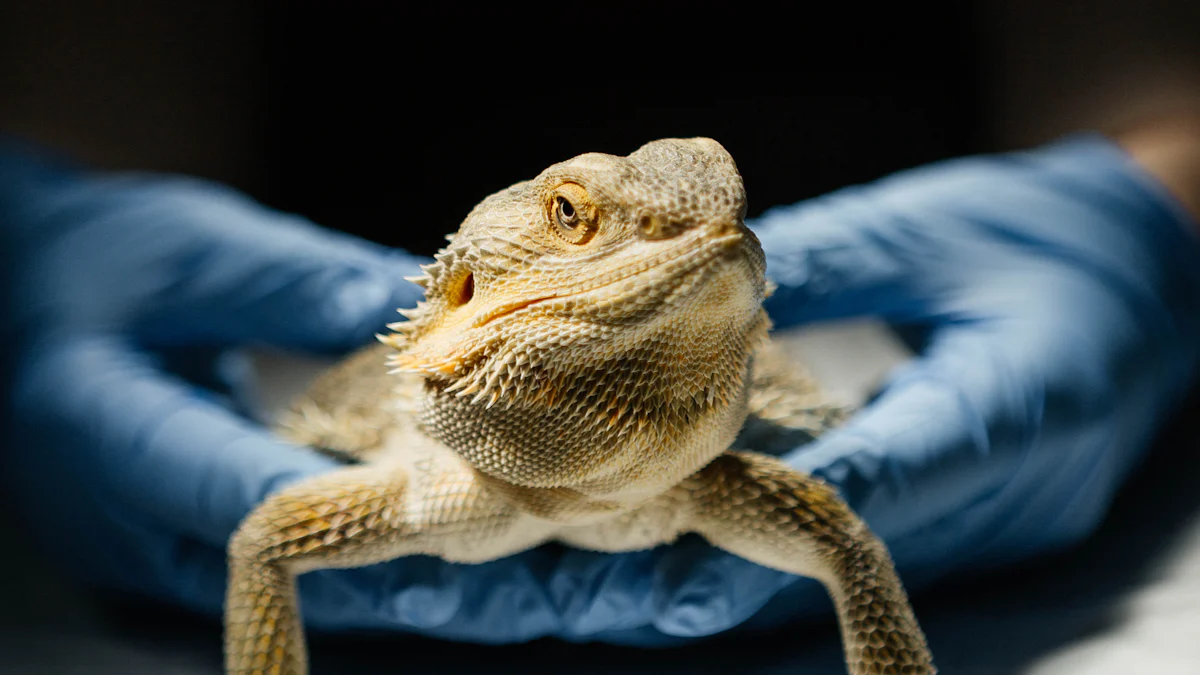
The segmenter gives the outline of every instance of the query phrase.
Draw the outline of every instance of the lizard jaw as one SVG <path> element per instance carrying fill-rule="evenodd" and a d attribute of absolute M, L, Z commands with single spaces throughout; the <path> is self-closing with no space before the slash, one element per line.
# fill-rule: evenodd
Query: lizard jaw
<path fill-rule="evenodd" d="M 703 241 L 699 247 L 689 246 L 665 256 L 656 256 L 626 269 L 626 272 L 612 278 L 603 278 L 600 283 L 567 293 L 543 296 L 507 303 L 485 314 L 472 323 L 475 328 L 486 326 L 500 319 L 511 316 L 533 306 L 555 300 L 561 300 L 585 295 L 613 287 L 623 282 L 679 261 L 691 255 L 693 259 L 682 269 L 675 272 L 676 281 L 681 283 L 698 269 L 705 267 L 719 258 L 735 259 L 744 252 L 742 244 L 746 237 L 740 228 L 715 236 L 706 233 L 707 241 Z"/>
<path fill-rule="evenodd" d="M 487 325 L 494 321 L 518 312 L 531 306 L 559 298 L 568 296 L 548 296 L 527 300 L 521 301 L 504 306 L 497 310 L 488 314 L 481 320 L 476 323 L 476 327 Z"/>

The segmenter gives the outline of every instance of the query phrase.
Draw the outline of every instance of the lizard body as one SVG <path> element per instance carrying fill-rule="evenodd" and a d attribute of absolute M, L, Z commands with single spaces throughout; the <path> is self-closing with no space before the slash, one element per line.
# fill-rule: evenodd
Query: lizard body
<path fill-rule="evenodd" d="M 667 543 L 688 531 L 753 562 L 822 581 L 836 602 L 850 673 L 935 673 L 926 643 L 886 549 L 828 486 L 769 456 L 731 449 L 737 439 L 817 432 L 845 415 L 834 406 L 822 406 L 805 374 L 773 352 L 767 338 L 765 259 L 757 239 L 744 225 L 745 191 L 734 160 L 711 139 L 666 139 L 647 144 L 627 157 L 585 153 L 481 201 L 417 281 L 426 297 L 374 347 L 367 348 L 321 376 L 278 424 L 289 439 L 351 460 L 349 467 L 284 488 L 246 517 L 229 544 L 230 579 L 226 604 L 226 665 L 230 675 L 307 673 L 307 660 L 293 577 L 313 569 L 360 566 L 418 553 L 468 563 L 488 561 L 553 540 L 600 551 L 629 551 Z"/>

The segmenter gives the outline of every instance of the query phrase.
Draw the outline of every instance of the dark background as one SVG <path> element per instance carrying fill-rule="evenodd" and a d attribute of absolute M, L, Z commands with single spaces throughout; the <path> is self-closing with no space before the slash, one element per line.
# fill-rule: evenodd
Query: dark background
<path fill-rule="evenodd" d="M 906 10 L 888 9 L 864 23 L 861 8 L 826 9 L 824 20 L 770 27 L 779 16 L 685 3 L 610 4 L 531 12 L 521 24 L 507 11 L 465 21 L 432 11 L 383 18 L 374 13 L 289 10 L 270 12 L 267 103 L 265 198 L 271 202 L 389 243 L 429 253 L 482 196 L 534 175 L 552 163 L 592 150 L 625 155 L 655 137 L 706 135 L 720 140 L 737 159 L 749 186 L 752 212 L 881 175 L 894 169 L 969 150 L 979 144 L 978 50 L 966 4 L 935 2 L 920 20 Z"/>
<path fill-rule="evenodd" d="M 774 11 L 747 3 L 569 3 L 481 9 L 454 4 L 232 2 L 180 3 L 125 0 L 113 3 L 51 1 L 0 6 L 0 127 L 33 136 L 99 166 L 185 172 L 228 182 L 277 207 L 303 213 L 323 224 L 430 254 L 480 197 L 586 150 L 624 154 L 659 136 L 708 135 L 728 146 L 746 177 L 752 213 L 944 157 L 1028 145 L 1076 129 L 1120 123 L 1169 103 L 1196 98 L 1200 56 L 1198 3 L 1183 0 L 1056 2 L 805 3 Z"/>
<path fill-rule="evenodd" d="M 568 3 L 477 8 L 459 4 L 377 3 L 76 1 L 51 0 L 35 3 L 0 2 L 0 127 L 52 144 L 98 166 L 184 172 L 228 182 L 279 208 L 301 212 L 323 224 L 429 254 L 481 197 L 586 150 L 624 154 L 659 136 L 711 135 L 731 150 L 746 178 L 751 214 L 942 157 L 1036 144 L 1075 129 L 1106 127 L 1200 96 L 1200 3 L 1184 0 L 1049 0 L 901 3 L 794 3 L 786 11 L 752 3 L 646 2 Z"/>
<path fill-rule="evenodd" d="M 1004 0 L 910 3 L 795 3 L 785 11 L 744 3 L 568 3 L 477 9 L 466 4 L 183 2 L 0 2 L 0 130 L 25 134 L 101 168 L 181 172 L 231 183 L 273 206 L 302 213 L 325 225 L 428 255 L 483 196 L 583 151 L 625 154 L 657 137 L 701 135 L 715 137 L 733 153 L 746 179 L 751 214 L 940 158 L 1029 146 L 1078 129 L 1110 129 L 1179 104 L 1200 103 L 1200 3 L 1193 0 Z M 982 648 L 995 673 L 1012 672 L 1040 652 L 1099 630 L 1118 615 L 1116 589 L 1136 584 L 1144 568 L 1132 562 L 1121 573 L 1097 572 L 1089 561 L 1132 559 L 1135 551 L 1167 549 L 1177 525 L 1197 513 L 1195 456 L 1160 456 L 1122 498 L 1104 529 L 1074 556 L 964 590 L 916 599 L 942 664 L 979 663 Z M 212 623 L 86 600 L 10 538 L 0 555 L 0 673 L 215 672 L 219 660 L 219 635 Z M 640 654 L 594 648 L 585 658 L 595 672 L 725 669 L 791 672 L 809 647 L 788 638 L 791 653 L 781 658 L 742 640 L 724 651 Z M 455 672 L 527 670 L 526 663 L 557 663 L 576 648 L 554 643 L 529 652 L 425 645 L 422 664 L 465 663 Z M 827 630 L 811 651 L 837 671 L 837 637 Z M 400 658 L 394 638 L 367 650 L 377 664 Z M 345 661 L 337 649 L 316 640 L 314 661 L 327 666 Z M 1030 628 L 1027 609 L 1046 602 L 1045 620 Z M 977 631 L 955 631 L 965 614 Z"/>
<path fill-rule="evenodd" d="M 795 3 L 785 11 L 751 3 L 613 2 L 478 8 L 458 4 L 376 3 L 79 1 L 0 3 L 0 128 L 39 138 L 98 166 L 184 172 L 231 183 L 275 207 L 304 213 L 322 224 L 429 254 L 481 197 L 583 151 L 626 154 L 648 140 L 665 136 L 708 135 L 727 145 L 746 177 L 751 216 L 772 205 L 784 204 L 944 157 L 1025 146 L 1080 128 L 1105 128 L 1200 96 L 1200 3 L 1183 0 L 1084 0 L 896 3 Z"/>

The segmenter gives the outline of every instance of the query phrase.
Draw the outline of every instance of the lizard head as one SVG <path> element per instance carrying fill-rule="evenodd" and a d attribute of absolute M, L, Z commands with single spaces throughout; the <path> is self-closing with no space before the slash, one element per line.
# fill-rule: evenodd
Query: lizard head
<path fill-rule="evenodd" d="M 563 412 L 564 423 L 583 426 L 603 424 L 606 431 L 628 435 L 673 412 L 701 416 L 715 407 L 736 408 L 744 389 L 749 356 L 767 327 L 760 305 L 765 293 L 764 256 L 756 237 L 744 226 L 746 200 L 742 179 L 730 154 L 715 140 L 700 138 L 658 140 L 625 157 L 590 152 L 550 167 L 538 176 L 487 197 L 473 210 L 416 282 L 426 288 L 426 299 L 413 310 L 401 311 L 410 320 L 390 325 L 393 335 L 381 338 L 399 349 L 391 361 L 395 369 L 424 375 L 429 396 L 459 416 L 486 415 L 482 410 L 523 408 Z"/>

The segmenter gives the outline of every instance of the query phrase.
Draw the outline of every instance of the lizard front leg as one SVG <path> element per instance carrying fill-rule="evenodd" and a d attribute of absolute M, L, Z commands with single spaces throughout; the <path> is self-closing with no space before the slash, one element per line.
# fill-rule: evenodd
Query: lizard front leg
<path fill-rule="evenodd" d="M 722 455 L 681 485 L 691 497 L 688 528 L 701 534 L 714 545 L 761 565 L 822 581 L 834 599 L 841 628 L 848 667 L 853 675 L 909 673 L 923 675 L 936 673 L 927 644 L 886 548 L 828 485 L 791 468 L 772 457 L 751 453 L 730 452 Z"/>
<path fill-rule="evenodd" d="M 404 468 L 367 465 L 342 470 L 293 485 L 268 498 L 244 520 L 228 546 L 230 571 L 225 610 L 225 671 L 230 675 L 305 675 L 308 660 L 295 589 L 295 575 L 317 569 L 363 566 L 413 554 L 426 554 L 467 562 L 492 559 L 536 545 L 545 537 L 547 526 L 532 522 L 483 488 L 469 469 L 461 468 L 412 476 Z"/>
<path fill-rule="evenodd" d="M 365 463 L 375 461 L 386 448 L 385 436 L 401 434 L 416 435 L 415 405 L 422 389 L 422 380 L 417 377 L 387 373 L 387 356 L 395 351 L 387 345 L 378 344 L 363 348 L 324 372 L 275 420 L 274 431 L 282 437 L 298 445 L 307 446 L 344 463 Z"/>

